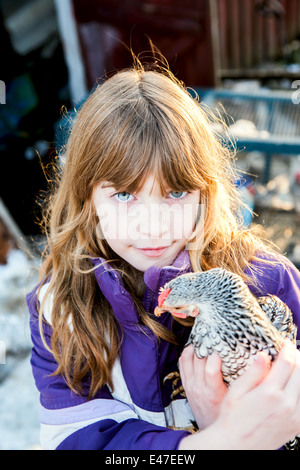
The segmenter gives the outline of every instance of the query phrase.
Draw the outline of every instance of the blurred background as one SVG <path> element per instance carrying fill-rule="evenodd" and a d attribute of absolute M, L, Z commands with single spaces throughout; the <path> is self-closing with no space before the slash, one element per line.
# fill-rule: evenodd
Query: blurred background
<path fill-rule="evenodd" d="M 43 238 L 39 224 L 41 213 L 40 203 L 47 190 L 47 179 L 43 169 L 49 166 L 65 142 L 70 123 L 63 111 L 71 113 L 82 103 L 93 87 L 115 71 L 131 65 L 130 45 L 136 55 L 149 49 L 149 37 L 167 59 L 174 74 L 197 92 L 199 100 L 221 114 L 228 126 L 228 135 L 223 139 L 228 146 L 235 142 L 238 168 L 247 173 L 236 182 L 252 212 L 244 211 L 245 226 L 262 224 L 266 238 L 271 239 L 300 269 L 300 0 L 124 0 L 120 2 L 116 0 L 0 0 L 0 153 L 1 157 L 0 212 L 0 449 L 39 449 L 39 425 L 38 396 L 33 383 L 29 361 L 31 348 L 25 295 L 36 283 Z"/>

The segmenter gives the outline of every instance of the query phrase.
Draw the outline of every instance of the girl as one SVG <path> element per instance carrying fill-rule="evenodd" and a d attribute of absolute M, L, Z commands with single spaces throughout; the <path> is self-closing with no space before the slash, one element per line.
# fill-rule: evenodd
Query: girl
<path fill-rule="evenodd" d="M 258 236 L 241 226 L 238 215 L 241 204 L 235 186 L 230 154 L 213 133 L 210 117 L 166 68 L 147 70 L 139 63 L 132 69 L 119 72 L 95 89 L 79 111 L 67 144 L 65 165 L 57 188 L 50 200 L 47 216 L 48 250 L 42 267 L 40 284 L 27 296 L 31 317 L 33 374 L 41 396 L 41 443 L 47 449 L 163 449 L 278 448 L 300 431 L 300 364 L 298 351 L 287 342 L 272 367 L 264 355 L 259 354 L 253 366 L 227 391 L 221 377 L 221 365 L 218 356 L 199 361 L 187 347 L 180 358 L 180 369 L 189 404 L 178 394 L 174 396 L 169 374 L 175 371 L 190 328 L 180 324 L 167 314 L 158 319 L 153 315 L 160 289 L 167 281 L 184 272 L 210 269 L 217 266 L 223 266 L 241 275 L 255 295 L 276 294 L 292 308 L 296 323 L 300 321 L 300 276 L 295 267 L 284 258 L 274 254 Z M 199 432 L 189 432 L 193 420 L 198 424 Z"/>

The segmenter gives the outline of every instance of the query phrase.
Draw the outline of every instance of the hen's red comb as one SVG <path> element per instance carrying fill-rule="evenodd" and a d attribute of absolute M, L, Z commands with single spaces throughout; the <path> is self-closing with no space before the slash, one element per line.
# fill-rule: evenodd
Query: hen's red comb
<path fill-rule="evenodd" d="M 171 289 L 169 288 L 164 290 L 163 290 L 161 294 L 158 297 L 158 306 L 161 307 L 162 307 L 163 303 L 168 296 L 171 291 Z"/>

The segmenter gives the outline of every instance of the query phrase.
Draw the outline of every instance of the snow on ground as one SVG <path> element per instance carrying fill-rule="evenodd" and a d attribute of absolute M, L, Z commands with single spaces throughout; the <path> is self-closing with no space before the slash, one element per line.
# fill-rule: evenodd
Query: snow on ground
<path fill-rule="evenodd" d="M 7 377 L 0 385 L 0 401 L 1 405 L 0 422 L 0 450 L 22 450 L 39 449 L 39 397 L 33 381 L 29 355 L 20 361 L 17 361 L 11 372 Z"/>
<path fill-rule="evenodd" d="M 37 282 L 37 263 L 29 260 L 21 250 L 12 250 L 9 255 L 7 265 L 0 265 L 0 343 L 1 347 L 0 356 L 0 450 L 23 450 L 39 448 L 39 396 L 34 384 L 30 363 L 30 354 L 31 344 L 29 326 L 29 316 L 24 294 L 30 291 Z"/>

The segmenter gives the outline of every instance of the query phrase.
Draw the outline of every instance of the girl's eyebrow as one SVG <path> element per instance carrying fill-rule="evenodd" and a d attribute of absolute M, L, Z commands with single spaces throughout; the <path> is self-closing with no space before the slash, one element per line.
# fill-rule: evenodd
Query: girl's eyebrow
<path fill-rule="evenodd" d="M 130 191 L 126 190 L 128 189 L 123 187 L 121 188 L 116 187 L 113 183 L 106 182 L 108 183 L 102 183 L 102 189 L 109 189 L 114 192 L 126 192 L 130 193 Z"/>
<path fill-rule="evenodd" d="M 113 183 L 107 182 L 106 183 L 102 183 L 102 189 L 110 189 L 114 191 L 123 192 L 127 192 L 127 190 L 123 188 L 121 189 L 116 187 Z"/>
<path fill-rule="evenodd" d="M 107 181 L 102 183 L 102 188 L 105 189 L 112 189 L 116 191 L 125 192 L 130 192 L 123 188 L 121 189 L 116 187 L 112 182 Z M 168 185 L 165 186 L 165 187 L 162 195 L 165 196 L 171 191 L 174 190 Z M 142 192 L 141 190 L 140 192 Z"/>

